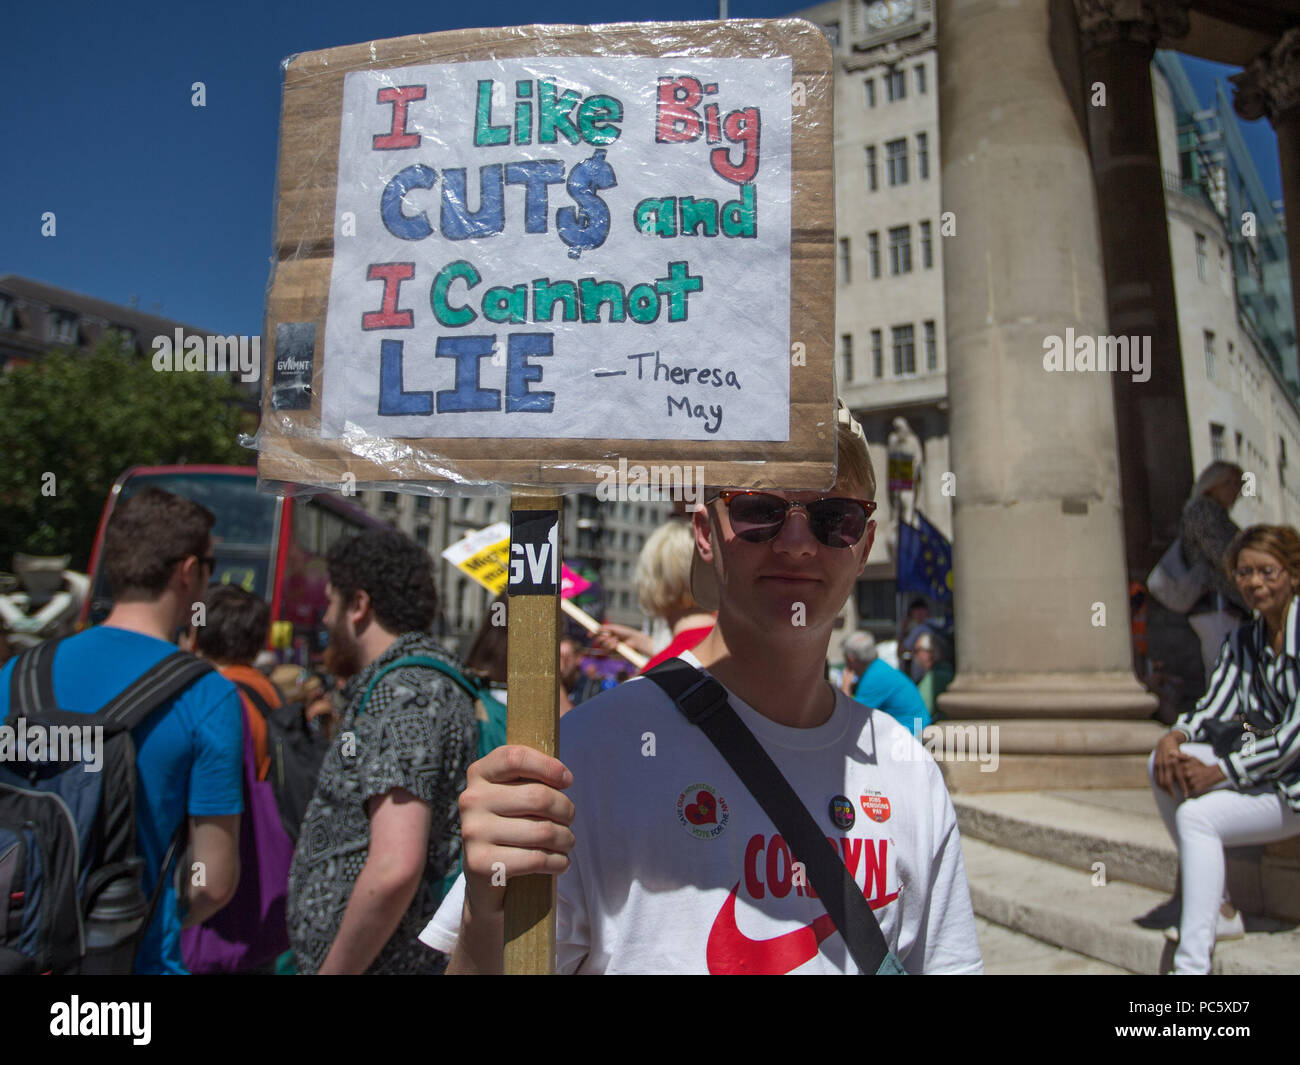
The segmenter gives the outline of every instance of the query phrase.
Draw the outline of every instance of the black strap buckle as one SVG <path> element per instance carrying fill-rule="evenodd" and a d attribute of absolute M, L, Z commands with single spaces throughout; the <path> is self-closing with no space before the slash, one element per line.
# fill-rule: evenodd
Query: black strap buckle
<path fill-rule="evenodd" d="M 676 699 L 678 707 L 691 724 L 699 726 L 728 704 L 727 690 L 712 677 L 702 676 Z"/>

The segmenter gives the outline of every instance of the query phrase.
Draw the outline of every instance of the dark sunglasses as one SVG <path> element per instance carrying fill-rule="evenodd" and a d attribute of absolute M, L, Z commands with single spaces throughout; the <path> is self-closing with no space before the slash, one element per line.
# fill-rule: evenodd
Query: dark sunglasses
<path fill-rule="evenodd" d="M 723 491 L 718 496 L 727 508 L 730 524 L 738 537 L 749 542 L 760 543 L 772 540 L 779 534 L 791 509 L 802 508 L 807 516 L 811 532 L 818 542 L 830 548 L 848 548 L 857 544 L 866 532 L 870 518 L 876 508 L 876 502 L 839 497 L 822 498 L 808 502 L 789 501 L 769 493 L 742 491 Z"/>

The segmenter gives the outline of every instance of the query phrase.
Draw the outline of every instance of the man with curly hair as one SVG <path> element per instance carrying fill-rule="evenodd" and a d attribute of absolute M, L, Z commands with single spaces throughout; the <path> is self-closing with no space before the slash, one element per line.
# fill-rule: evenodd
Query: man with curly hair
<path fill-rule="evenodd" d="M 459 860 L 461 846 L 457 798 L 465 783 L 466 766 L 476 757 L 477 731 L 472 706 L 464 691 L 431 666 L 395 663 L 414 657 L 434 657 L 457 665 L 427 632 L 437 613 L 437 596 L 429 554 L 400 532 L 374 529 L 338 543 L 328 554 L 327 666 L 336 676 L 348 678 L 347 705 L 337 734 L 323 764 L 314 797 L 305 814 L 290 875 L 288 913 L 290 936 L 299 973 L 412 973 L 438 972 L 442 958 L 419 945 L 416 936 L 438 907 L 443 881 Z"/>

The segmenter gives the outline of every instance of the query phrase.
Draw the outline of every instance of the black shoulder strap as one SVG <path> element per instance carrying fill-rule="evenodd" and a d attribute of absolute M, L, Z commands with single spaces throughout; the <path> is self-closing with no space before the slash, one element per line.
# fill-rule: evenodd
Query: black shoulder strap
<path fill-rule="evenodd" d="M 118 724 L 127 729 L 133 728 L 145 719 L 150 713 L 213 669 L 211 664 L 185 651 L 178 650 L 153 667 L 98 711 L 97 716 L 103 719 L 105 724 Z"/>
<path fill-rule="evenodd" d="M 9 721 L 21 716 L 32 716 L 41 709 L 55 709 L 52 679 L 52 669 L 56 647 L 62 639 L 44 641 L 18 656 L 11 672 Z"/>
<path fill-rule="evenodd" d="M 104 724 L 130 729 L 142 722 L 151 712 L 212 670 L 212 665 L 187 652 L 177 650 L 147 671 L 93 716 Z M 57 713 L 53 682 L 53 667 L 57 645 L 63 641 L 49 640 L 24 653 L 15 663 L 11 678 L 10 712 L 12 716 L 21 713 L 32 715 Z"/>
<path fill-rule="evenodd" d="M 134 728 L 154 710 L 212 669 L 210 664 L 187 652 L 178 650 L 154 666 L 93 715 L 107 725 L 114 724 L 127 729 Z M 46 640 L 16 659 L 11 675 L 10 696 L 10 718 L 24 713 L 28 716 L 58 714 L 53 685 L 53 664 L 60 640 Z"/>
<path fill-rule="evenodd" d="M 273 709 L 264 697 L 251 685 L 246 682 L 235 680 L 235 684 L 242 694 L 246 695 L 261 714 L 263 718 L 269 721 L 273 714 Z"/>
<path fill-rule="evenodd" d="M 814 888 L 863 974 L 877 974 L 891 953 L 869 905 L 850 872 L 772 759 L 729 704 L 727 690 L 718 682 L 680 659 L 669 659 L 644 674 L 666 692 L 689 722 L 698 726 L 719 751 L 805 866 Z M 903 973 L 896 960 L 890 972 Z"/>

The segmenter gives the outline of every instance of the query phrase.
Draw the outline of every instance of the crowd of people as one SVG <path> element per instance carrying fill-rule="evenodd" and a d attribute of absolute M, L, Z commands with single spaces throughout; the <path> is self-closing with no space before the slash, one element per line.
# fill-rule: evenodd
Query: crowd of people
<path fill-rule="evenodd" d="M 370 530 L 337 543 L 328 554 L 326 678 L 267 657 L 268 605 L 237 587 L 211 586 L 213 514 L 158 488 L 145 488 L 115 510 L 102 555 L 115 602 L 106 622 L 7 664 L 0 676 L 0 722 L 39 714 L 92 715 L 129 731 L 135 783 L 127 843 L 135 909 L 98 956 L 133 956 L 136 973 L 465 973 L 502 969 L 505 881 L 532 872 L 558 875 L 557 958 L 561 972 L 981 972 L 981 963 L 954 810 L 935 762 L 914 751 L 923 730 L 942 717 L 939 697 L 954 677 L 952 646 L 922 599 L 909 604 L 893 666 L 867 631 L 846 637 L 838 684 L 827 681 L 829 637 L 874 542 L 875 477 L 860 426 L 841 410 L 839 478 L 831 492 L 715 490 L 687 520 L 670 519 L 649 539 L 636 570 L 640 603 L 659 635 L 608 623 L 585 642 L 566 634 L 557 649 L 560 758 L 486 738 L 493 708 L 508 706 L 506 600 L 494 604 L 461 663 L 429 634 L 439 605 L 430 555 L 397 530 Z M 1185 549 L 1208 573 L 1190 616 L 1207 658 L 1207 692 L 1158 744 L 1149 765 L 1158 808 L 1180 851 L 1181 893 L 1170 905 L 1176 972 L 1209 972 L 1213 943 L 1244 930 L 1225 889 L 1224 848 L 1300 834 L 1300 535 L 1287 526 L 1231 526 L 1235 468 L 1218 463 L 1203 475 L 1184 515 Z M 29 947 L 44 934 L 22 909 L 0 926 L 0 971 L 95 970 L 85 945 L 80 959 Z M 83 853 L 87 928 L 104 928 L 108 851 Z M 589 652 L 608 654 L 621 642 L 650 658 L 636 679 L 593 671 Z M 844 863 L 805 862 L 811 838 L 830 837 Z"/>

